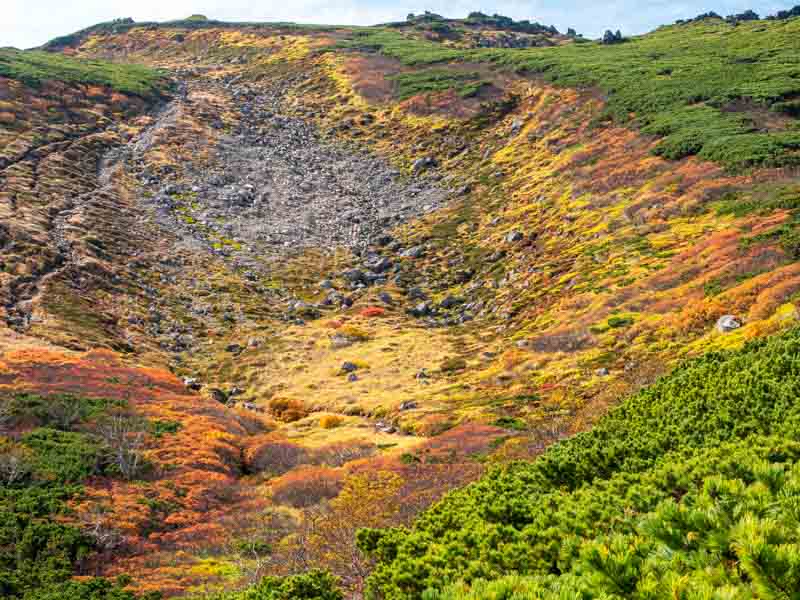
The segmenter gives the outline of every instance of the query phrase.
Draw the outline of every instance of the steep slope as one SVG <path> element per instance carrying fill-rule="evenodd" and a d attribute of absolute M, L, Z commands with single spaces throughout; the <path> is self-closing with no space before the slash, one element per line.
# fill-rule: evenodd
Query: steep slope
<path fill-rule="evenodd" d="M 458 21 L 427 14 L 375 28 L 308 27 L 285 24 L 229 24 L 198 18 L 162 24 L 118 20 L 52 41 L 49 53 L 5 51 L 0 56 L 4 277 L 1 285 L 7 319 L 0 336 L 16 391 L 125 401 L 126 419 L 162 423 L 125 434 L 147 442 L 139 451 L 155 468 L 123 477 L 106 458 L 67 482 L 85 485 L 70 494 L 78 530 L 98 536 L 63 572 L 134 576 L 133 590 L 175 594 L 236 587 L 262 577 L 321 567 L 333 570 L 352 597 L 360 597 L 373 563 L 355 544 L 357 528 L 412 527 L 360 535 L 361 546 L 379 560 L 368 589 L 380 597 L 414 597 L 465 578 L 469 581 L 442 594 L 465 594 L 470 580 L 506 574 L 569 573 L 580 545 L 607 531 L 630 536 L 638 525 L 618 498 L 607 525 L 577 531 L 561 564 L 543 536 L 551 525 L 529 522 L 546 488 L 576 510 L 591 510 L 576 489 L 597 479 L 666 477 L 654 457 L 673 451 L 696 455 L 698 480 L 716 445 L 745 434 L 727 430 L 731 405 L 710 403 L 665 439 L 653 426 L 626 438 L 635 411 L 658 399 L 668 421 L 674 408 L 725 390 L 737 371 L 714 371 L 720 360 L 748 373 L 730 398 L 737 407 L 753 399 L 755 415 L 773 400 L 753 380 L 763 358 L 766 387 L 786 378 L 786 410 L 757 431 L 792 438 L 794 432 L 773 427 L 792 407 L 796 372 L 769 357 L 796 356 L 793 333 L 730 355 L 714 354 L 793 327 L 797 320 L 798 96 L 800 89 L 798 18 L 738 22 L 706 18 L 607 46 L 542 26 L 476 14 Z M 8 433 L 9 457 L 52 425 L 25 404 Z M 492 470 L 480 483 L 455 493 L 410 524 L 444 493 L 478 478 L 489 464 L 534 458 L 550 445 L 598 423 L 591 434 L 580 434 L 530 464 Z M 67 433 L 85 436 L 107 457 L 103 428 L 114 413 L 101 412 L 71 423 Z M 686 359 L 712 353 L 631 399 L 606 418 L 607 409 Z M 560 458 L 605 435 L 601 447 L 618 448 L 639 466 L 599 451 L 588 458 Z M 638 513 L 655 509 L 663 486 L 648 483 Z M 35 469 L 14 486 L 37 486 L 48 477 Z M 538 469 L 588 468 L 563 480 Z M 550 581 L 527 580 L 504 585 L 549 589 Z M 581 590 L 580 572 L 568 584 Z"/>

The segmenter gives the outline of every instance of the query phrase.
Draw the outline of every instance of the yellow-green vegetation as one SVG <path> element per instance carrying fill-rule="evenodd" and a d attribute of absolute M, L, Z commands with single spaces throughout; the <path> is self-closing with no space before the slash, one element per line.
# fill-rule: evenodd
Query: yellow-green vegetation
<path fill-rule="evenodd" d="M 119 91 L 145 97 L 149 97 L 159 94 L 165 83 L 164 76 L 156 70 L 142 66 L 112 63 L 103 61 L 77 59 L 40 51 L 24 51 L 6 48 L 0 50 L 0 76 L 20 80 L 31 86 L 37 86 L 49 80 L 77 83 L 103 85 Z"/>
<path fill-rule="evenodd" d="M 558 85 L 581 87 L 598 85 L 608 97 L 606 115 L 622 123 L 632 121 L 644 131 L 664 137 L 655 153 L 673 159 L 696 154 L 735 169 L 763 166 L 793 165 L 800 163 L 800 132 L 791 124 L 778 131 L 765 131 L 754 109 L 761 109 L 796 118 L 799 89 L 800 18 L 780 21 L 754 21 L 732 25 L 719 19 L 666 27 L 612 46 L 598 43 L 572 44 L 551 48 L 458 50 L 382 28 L 359 31 L 339 46 L 383 53 L 411 66 L 425 66 L 456 61 L 492 63 L 522 73 L 539 75 Z"/>
<path fill-rule="evenodd" d="M 391 78 L 397 85 L 397 96 L 401 99 L 406 99 L 419 94 L 454 89 L 461 97 L 468 97 L 476 95 L 487 82 L 481 80 L 479 73 L 471 72 L 464 73 L 452 72 L 445 69 L 428 69 L 426 70 L 398 74 Z"/>

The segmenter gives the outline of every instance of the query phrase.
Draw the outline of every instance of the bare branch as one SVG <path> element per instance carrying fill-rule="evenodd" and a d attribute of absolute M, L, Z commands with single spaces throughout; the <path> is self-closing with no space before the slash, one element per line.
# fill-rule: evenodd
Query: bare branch
<path fill-rule="evenodd" d="M 98 433 L 106 444 L 109 458 L 117 466 L 124 477 L 131 480 L 139 472 L 146 438 L 146 422 L 141 418 L 129 412 L 117 411 L 110 415 L 101 422 L 98 428 Z"/>

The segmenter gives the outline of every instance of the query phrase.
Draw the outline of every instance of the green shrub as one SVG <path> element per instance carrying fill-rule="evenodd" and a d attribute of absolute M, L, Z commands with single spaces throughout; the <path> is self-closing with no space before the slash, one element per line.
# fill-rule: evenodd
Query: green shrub
<path fill-rule="evenodd" d="M 22 444 L 32 450 L 34 476 L 41 479 L 56 481 L 62 483 L 79 482 L 88 477 L 98 474 L 102 471 L 103 448 L 99 442 L 87 434 L 61 431 L 47 428 L 39 428 L 23 436 Z"/>
<path fill-rule="evenodd" d="M 91 61 L 72 58 L 60 54 L 37 51 L 22 51 L 10 48 L 2 48 L 0 52 L 0 76 L 16 79 L 32 86 L 38 86 L 49 79 L 72 83 L 94 84 L 107 86 L 118 91 L 145 97 L 158 96 L 164 85 L 164 77 L 160 72 L 142 66 L 121 64 L 93 60 Z"/>
<path fill-rule="evenodd" d="M 690 362 L 624 402 L 600 420 L 594 429 L 552 446 L 539 460 L 495 468 L 473 485 L 453 493 L 424 513 L 411 528 L 359 532 L 359 546 L 377 560 L 377 565 L 367 584 L 372 593 L 388 599 L 419 598 L 426 589 L 439 589 L 457 580 L 497 579 L 507 574 L 536 575 L 578 572 L 586 543 L 607 534 L 640 535 L 636 516 L 656 510 L 659 503 L 697 493 L 715 476 L 753 481 L 752 471 L 762 462 L 795 464 L 800 454 L 800 378 L 800 328 L 772 339 L 748 343 L 741 351 L 715 352 Z M 634 588 L 639 585 L 639 573 L 652 573 L 626 563 Z M 664 577 L 677 577 L 691 569 L 678 565 Z M 764 552 L 777 552 L 777 546 L 768 545 Z M 638 546 L 631 546 L 631 561 L 636 556 Z"/>
<path fill-rule="evenodd" d="M 55 428 L 62 430 L 69 430 L 75 425 L 98 417 L 113 407 L 122 407 L 125 403 L 115 400 L 79 397 L 61 394 L 45 396 L 30 394 L 17 394 L 10 399 L 12 414 L 15 420 L 23 422 L 34 421 L 38 426 Z"/>
<path fill-rule="evenodd" d="M 443 91 L 453 89 L 462 97 L 474 96 L 486 83 L 480 80 L 480 74 L 475 72 L 460 72 L 441 69 L 426 69 L 426 70 L 402 73 L 389 78 L 397 84 L 397 96 L 401 99 L 406 99 L 419 94 Z"/>
<path fill-rule="evenodd" d="M 796 131 L 762 132 L 746 110 L 738 113 L 728 110 L 734 101 L 748 100 L 754 107 L 771 108 L 791 116 L 796 114 L 796 98 L 800 93 L 800 80 L 797 76 L 796 41 L 800 35 L 800 19 L 784 21 L 751 21 L 734 24 L 719 20 L 705 20 L 685 25 L 664 27 L 646 35 L 631 38 L 622 44 L 580 43 L 547 48 L 509 49 L 457 49 L 383 28 L 362 30 L 338 45 L 368 51 L 375 51 L 396 58 L 406 65 L 425 67 L 452 62 L 488 62 L 519 72 L 540 75 L 554 84 L 576 87 L 598 86 L 607 96 L 607 115 L 622 123 L 632 121 L 646 132 L 664 137 L 656 149 L 657 154 L 674 159 L 696 154 L 735 170 L 764 166 L 790 166 L 798 164 L 800 145 Z"/>
<path fill-rule="evenodd" d="M 166 434 L 175 434 L 180 430 L 182 425 L 179 421 L 161 420 L 154 420 L 149 422 L 149 428 L 150 432 L 154 437 L 159 438 Z"/>
<path fill-rule="evenodd" d="M 800 587 L 800 535 L 797 506 L 800 501 L 800 445 L 775 438 L 757 437 L 701 452 L 685 464 L 678 462 L 643 473 L 626 494 L 623 488 L 626 478 L 617 476 L 609 483 L 618 485 L 613 497 L 626 499 L 599 520 L 593 532 L 583 539 L 574 533 L 587 525 L 584 514 L 576 513 L 580 523 L 567 523 L 568 510 L 574 507 L 572 500 L 563 505 L 559 534 L 564 535 L 558 575 L 511 576 L 492 581 L 481 580 L 453 585 L 440 592 L 432 589 L 421 595 L 427 600 L 462 600 L 499 597 L 514 592 L 513 598 L 557 600 L 567 591 L 575 598 L 700 598 L 724 586 L 727 598 L 790 598 Z M 588 501 L 604 499 L 583 496 L 574 500 Z"/>
<path fill-rule="evenodd" d="M 253 587 L 242 592 L 227 593 L 216 596 L 212 600 L 344 600 L 344 596 L 339 587 L 338 579 L 326 571 L 312 570 L 307 573 L 283 577 L 268 576 L 263 578 L 260 582 Z"/>

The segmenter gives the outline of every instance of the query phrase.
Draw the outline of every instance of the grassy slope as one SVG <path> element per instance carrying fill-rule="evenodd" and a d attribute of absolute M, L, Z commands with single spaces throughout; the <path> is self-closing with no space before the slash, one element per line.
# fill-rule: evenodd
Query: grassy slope
<path fill-rule="evenodd" d="M 695 154 L 738 169 L 754 166 L 774 166 L 796 164 L 800 161 L 800 132 L 795 121 L 782 131 L 764 131 L 746 114 L 723 111 L 734 100 L 744 99 L 758 106 L 776 111 L 796 114 L 800 92 L 800 18 L 786 21 L 757 21 L 733 26 L 717 20 L 662 28 L 650 34 L 634 38 L 623 44 L 606 46 L 597 43 L 573 44 L 554 48 L 458 50 L 384 29 L 362 31 L 342 43 L 343 47 L 375 50 L 399 60 L 409 66 L 422 66 L 453 61 L 490 62 L 522 72 L 542 75 L 549 81 L 568 86 L 597 86 L 608 96 L 607 113 L 622 122 L 632 120 L 646 132 L 665 136 L 657 152 L 670 159 Z"/>
<path fill-rule="evenodd" d="M 145 97 L 154 96 L 163 82 L 163 76 L 155 70 L 141 66 L 115 64 L 102 61 L 90 61 L 73 59 L 60 55 L 37 51 L 23 51 L 12 49 L 0 49 L 0 76 L 19 80 L 29 85 L 36 86 L 47 80 L 55 80 L 71 83 L 96 84 L 108 86 L 118 91 Z"/>
<path fill-rule="evenodd" d="M 371 579 L 372 589 L 387 598 L 417 598 L 427 588 L 437 588 L 454 579 L 496 578 L 505 573 L 538 574 L 569 573 L 593 538 L 608 533 L 635 533 L 639 513 L 651 511 L 670 495 L 680 501 L 687 492 L 698 493 L 718 471 L 734 478 L 748 479 L 725 458 L 735 452 L 747 453 L 748 446 L 764 448 L 742 463 L 757 471 L 756 461 L 768 458 L 781 463 L 787 458 L 768 450 L 798 438 L 800 383 L 800 329 L 767 341 L 753 343 L 736 352 L 714 353 L 692 362 L 628 400 L 601 420 L 594 429 L 554 446 L 540 460 L 497 469 L 472 486 L 452 494 L 421 517 L 411 531 L 362 532 L 362 546 L 378 557 L 379 563 Z M 779 435 L 781 440 L 737 443 L 751 436 Z M 692 571 L 691 563 L 665 569 L 672 575 Z M 724 452 L 712 450 L 734 441 Z M 655 538 L 646 533 L 644 544 Z M 785 516 L 781 507 L 775 518 Z"/>

